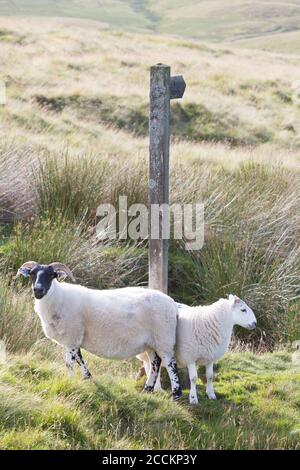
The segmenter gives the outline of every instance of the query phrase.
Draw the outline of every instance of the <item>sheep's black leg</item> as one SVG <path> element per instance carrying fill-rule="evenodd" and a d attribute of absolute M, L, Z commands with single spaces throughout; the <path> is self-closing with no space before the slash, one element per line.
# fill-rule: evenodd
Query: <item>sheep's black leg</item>
<path fill-rule="evenodd" d="M 162 357 L 163 362 L 167 369 L 168 374 L 170 379 L 171 385 L 172 390 L 173 400 L 178 400 L 182 395 L 181 385 L 180 384 L 178 372 L 177 365 L 175 358 L 168 354 L 163 354 Z"/>
<path fill-rule="evenodd" d="M 145 385 L 144 390 L 146 392 L 153 392 L 154 388 L 158 375 L 161 363 L 161 359 L 157 354 L 156 352 L 152 351 L 147 351 L 150 360 L 151 366 L 150 372 Z"/>
<path fill-rule="evenodd" d="M 80 348 L 76 349 L 75 358 L 78 364 L 80 365 L 84 380 L 85 379 L 90 379 L 92 376 L 88 368 L 83 359 Z"/>

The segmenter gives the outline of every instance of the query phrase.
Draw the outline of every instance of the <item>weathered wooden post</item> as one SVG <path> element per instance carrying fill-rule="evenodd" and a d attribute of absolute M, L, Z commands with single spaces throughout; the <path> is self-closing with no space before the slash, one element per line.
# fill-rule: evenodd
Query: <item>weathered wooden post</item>
<path fill-rule="evenodd" d="M 150 145 L 149 152 L 150 156 L 149 165 L 149 205 L 150 209 L 149 226 L 149 287 L 160 290 L 167 293 L 168 289 L 168 240 L 163 238 L 162 234 L 163 224 L 165 215 L 160 209 L 158 226 L 154 226 L 154 222 L 158 207 L 169 202 L 169 152 L 170 130 L 170 100 L 183 97 L 186 85 L 182 76 L 171 77 L 171 70 L 169 66 L 162 64 L 158 64 L 151 67 L 150 74 L 150 106 L 149 125 Z"/>

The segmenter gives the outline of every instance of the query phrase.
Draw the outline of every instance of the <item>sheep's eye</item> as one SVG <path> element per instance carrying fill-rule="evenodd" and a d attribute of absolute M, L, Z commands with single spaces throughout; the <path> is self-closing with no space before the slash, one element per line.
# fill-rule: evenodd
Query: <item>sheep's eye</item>
<path fill-rule="evenodd" d="M 244 308 L 240 310 L 245 313 L 248 311 L 246 310 L 248 309 Z"/>

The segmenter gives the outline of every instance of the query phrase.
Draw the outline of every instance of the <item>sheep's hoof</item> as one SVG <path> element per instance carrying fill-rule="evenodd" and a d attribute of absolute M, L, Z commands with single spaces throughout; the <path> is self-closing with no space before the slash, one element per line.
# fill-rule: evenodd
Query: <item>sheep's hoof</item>
<path fill-rule="evenodd" d="M 182 392 L 180 388 L 179 390 L 175 390 L 172 394 L 172 400 L 175 401 L 179 400 L 182 396 Z"/>
<path fill-rule="evenodd" d="M 191 405 L 198 405 L 198 400 L 196 396 L 196 398 L 193 396 L 191 396 L 189 401 Z"/>
<path fill-rule="evenodd" d="M 209 394 L 207 394 L 208 398 L 211 400 L 216 400 L 217 398 L 215 394 L 213 393 Z"/>
<path fill-rule="evenodd" d="M 160 386 L 155 386 L 154 388 L 154 392 L 158 392 L 163 391 L 163 388 Z"/>
<path fill-rule="evenodd" d="M 152 393 L 154 390 L 154 386 L 145 385 L 144 390 L 142 390 L 146 393 Z"/>
<path fill-rule="evenodd" d="M 90 373 L 88 374 L 87 374 L 83 376 L 83 380 L 88 380 L 92 379 L 92 375 Z"/>

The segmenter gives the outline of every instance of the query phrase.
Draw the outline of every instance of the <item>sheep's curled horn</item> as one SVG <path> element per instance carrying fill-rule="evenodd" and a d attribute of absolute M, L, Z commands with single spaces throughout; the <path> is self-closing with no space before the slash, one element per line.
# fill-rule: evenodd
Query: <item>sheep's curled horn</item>
<path fill-rule="evenodd" d="M 68 276 L 69 276 L 72 281 L 75 282 L 75 279 L 72 272 L 71 271 L 65 264 L 57 262 L 52 263 L 48 266 L 52 266 L 54 270 L 59 272 L 63 272 Z M 38 265 L 38 263 L 34 261 L 29 261 L 25 263 L 24 263 L 18 271 L 18 275 L 21 274 L 25 274 L 23 273 L 27 271 L 26 270 L 30 271 L 34 266 Z"/>
<path fill-rule="evenodd" d="M 64 272 L 73 282 L 77 282 L 75 280 L 75 278 L 72 272 L 65 264 L 57 262 L 53 262 L 55 263 L 52 263 L 48 266 L 52 266 L 55 271 L 59 271 Z"/>

